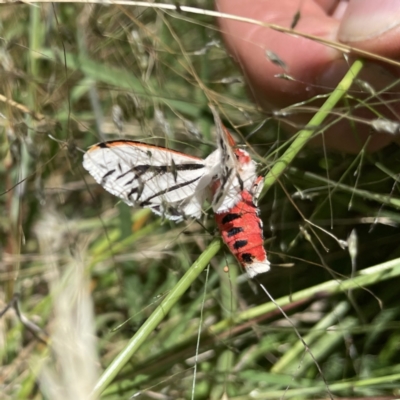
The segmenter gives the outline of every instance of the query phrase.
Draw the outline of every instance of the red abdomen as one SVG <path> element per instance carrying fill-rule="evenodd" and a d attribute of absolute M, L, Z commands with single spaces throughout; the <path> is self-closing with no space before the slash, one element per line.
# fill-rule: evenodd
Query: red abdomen
<path fill-rule="evenodd" d="M 266 258 L 266 253 L 263 244 L 263 227 L 262 222 L 258 215 L 258 209 L 253 200 L 253 196 L 247 191 L 241 192 L 241 199 L 230 211 L 215 214 L 216 221 L 224 241 L 231 251 L 246 270 L 253 264 L 265 263 L 265 270 L 269 270 L 269 264 Z"/>

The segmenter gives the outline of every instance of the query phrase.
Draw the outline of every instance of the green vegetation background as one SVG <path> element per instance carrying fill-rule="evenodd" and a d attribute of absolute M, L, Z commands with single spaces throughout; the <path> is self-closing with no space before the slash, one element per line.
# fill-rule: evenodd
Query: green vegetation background
<path fill-rule="evenodd" d="M 136 398 L 208 399 L 287 398 L 395 398 L 399 396 L 400 289 L 398 182 L 400 150 L 395 144 L 375 154 L 342 155 L 305 146 L 260 202 L 268 253 L 274 268 L 259 280 L 284 309 L 286 317 L 256 283 L 249 283 L 226 248 L 222 247 L 210 212 L 201 222 L 189 221 L 177 225 L 160 219 L 146 210 L 130 209 L 99 187 L 81 167 L 83 151 L 96 142 L 121 137 L 165 146 L 203 158 L 215 149 L 210 101 L 219 106 L 225 123 L 260 164 L 260 172 L 265 176 L 291 143 L 278 120 L 262 113 L 249 99 L 240 73 L 225 51 L 213 17 L 116 5 L 51 4 L 2 5 L 0 54 L 1 86 L 1 231 L 0 304 L 5 311 L 0 320 L 0 398 L 61 399 L 87 399 L 95 386 L 105 399 Z M 165 298 L 175 291 L 181 277 L 201 255 L 201 267 L 208 266 L 184 293 L 177 294 L 171 311 L 162 315 Z M 146 330 L 143 342 L 125 359 L 118 358 L 143 324 L 161 304 L 162 322 Z M 212 9 L 212 1 L 197 1 L 189 5 Z M 310 118 L 319 110 L 310 108 Z"/>

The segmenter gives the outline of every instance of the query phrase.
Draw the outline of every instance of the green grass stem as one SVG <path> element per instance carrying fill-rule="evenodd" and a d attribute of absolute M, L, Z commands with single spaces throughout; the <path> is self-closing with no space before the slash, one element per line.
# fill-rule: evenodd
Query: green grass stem
<path fill-rule="evenodd" d="M 165 317 L 171 309 L 182 296 L 190 286 L 202 272 L 221 247 L 221 241 L 215 238 L 208 247 L 194 263 L 182 278 L 174 287 L 146 321 L 131 339 L 125 348 L 117 356 L 103 373 L 96 385 L 93 392 L 94 397 L 99 396 L 135 353 L 139 348 L 154 331 L 159 324 Z"/>
<path fill-rule="evenodd" d="M 342 301 L 328 314 L 319 322 L 318 322 L 304 338 L 305 343 L 309 346 L 323 335 L 325 335 L 327 329 L 333 325 L 338 323 L 348 311 L 350 307 L 349 303 L 345 301 Z M 298 365 L 298 359 L 305 350 L 302 342 L 298 341 L 295 345 L 290 348 L 274 365 L 271 369 L 271 372 L 277 373 L 288 372 L 294 365 Z"/>
<path fill-rule="evenodd" d="M 400 199 L 390 196 L 386 194 L 382 194 L 376 193 L 362 189 L 357 188 L 337 182 L 333 182 L 325 177 L 315 174 L 311 172 L 304 172 L 295 167 L 291 167 L 287 170 L 291 173 L 290 174 L 298 178 L 306 179 L 311 180 L 317 183 L 332 187 L 332 189 L 339 189 L 345 192 L 359 197 L 365 199 L 372 200 L 376 202 L 397 208 L 400 208 Z"/>
<path fill-rule="evenodd" d="M 362 289 L 368 286 L 396 277 L 400 276 L 400 258 L 398 258 L 360 271 L 355 277 L 345 280 L 331 280 L 323 283 L 297 292 L 279 299 L 275 301 L 280 307 L 284 307 L 292 303 L 301 301 L 319 295 L 329 296 L 334 294 L 351 290 Z M 215 335 L 228 329 L 233 325 L 248 321 L 275 310 L 276 308 L 275 304 L 268 302 L 237 314 L 234 318 L 223 320 L 209 328 L 210 332 Z"/>
<path fill-rule="evenodd" d="M 298 133 L 296 138 L 285 152 L 274 164 L 264 179 L 264 187 L 261 196 L 264 196 L 303 148 L 328 116 L 329 116 L 336 105 L 343 97 L 350 88 L 358 74 L 361 70 L 363 66 L 363 62 L 360 59 L 354 62 L 349 70 L 341 81 L 319 110 L 310 121 L 308 125 Z"/>

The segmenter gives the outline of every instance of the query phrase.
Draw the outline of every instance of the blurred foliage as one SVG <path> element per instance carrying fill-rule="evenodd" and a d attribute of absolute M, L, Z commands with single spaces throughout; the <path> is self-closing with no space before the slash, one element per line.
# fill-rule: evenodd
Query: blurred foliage
<path fill-rule="evenodd" d="M 0 387 L 3 398 L 75 398 L 88 398 L 88 391 L 67 377 L 69 370 L 86 370 L 85 361 L 100 370 L 106 368 L 217 234 L 211 215 L 199 222 L 189 221 L 176 225 L 155 217 L 148 210 L 129 209 L 97 185 L 81 167 L 82 151 L 99 141 L 120 137 L 162 145 L 203 158 L 213 150 L 213 120 L 207 104 L 212 100 L 220 105 L 226 125 L 236 132 L 239 143 L 246 143 L 265 174 L 279 154 L 277 149 L 288 140 L 278 121 L 263 113 L 250 101 L 240 73 L 225 51 L 214 18 L 121 5 L 51 4 L 34 5 L 11 4 L 1 6 L 2 39 L 0 43 L 1 99 L 0 173 L 1 231 L 0 305 L 3 310 L 17 292 L 21 294 L 0 319 Z M 400 333 L 398 294 L 400 265 L 394 262 L 366 282 L 340 290 L 342 280 L 349 282 L 362 270 L 400 257 L 398 198 L 399 147 L 392 145 L 373 155 L 324 154 L 323 149 L 305 148 L 260 204 L 272 272 L 259 278 L 274 299 L 285 297 L 286 318 L 259 287 L 240 276 L 233 258 L 224 247 L 210 262 L 210 271 L 202 273 L 102 394 L 104 399 L 136 398 L 192 398 L 203 399 L 235 398 L 293 398 L 350 397 L 398 398 L 400 371 L 398 360 Z M 81 293 L 89 291 L 94 311 L 93 323 L 89 327 L 97 338 L 97 362 L 88 356 L 68 364 L 59 359 L 81 348 L 71 334 L 61 335 L 61 346 L 54 333 L 65 308 L 56 306 L 60 295 L 68 285 L 79 286 L 72 278 L 78 272 L 84 282 Z M 47 361 L 66 379 L 52 393 L 50 377 L 43 378 L 42 365 Z M 91 321 L 90 313 L 78 303 L 83 295 L 70 295 L 71 306 L 86 321 Z M 357 232 L 353 260 L 338 240 L 346 241 L 352 231 Z M 212 10 L 212 1 L 190 1 L 191 5 Z M 338 291 L 323 291 L 326 281 L 338 282 Z M 59 323 L 74 327 L 80 319 L 69 316 Z M 309 346 L 313 359 L 301 343 L 294 327 Z M 76 386 L 76 394 L 64 389 L 69 386 Z M 304 290 L 301 300 L 289 302 Z M 222 271 L 225 265 L 230 267 L 229 276 Z"/>

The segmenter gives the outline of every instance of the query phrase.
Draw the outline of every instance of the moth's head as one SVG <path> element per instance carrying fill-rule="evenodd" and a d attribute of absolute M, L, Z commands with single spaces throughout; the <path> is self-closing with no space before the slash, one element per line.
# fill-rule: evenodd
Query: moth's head
<path fill-rule="evenodd" d="M 244 150 L 240 149 L 235 149 L 234 152 L 238 162 L 239 162 L 240 165 L 245 165 L 251 162 L 252 162 L 252 160 L 249 154 L 249 153 Z"/>

